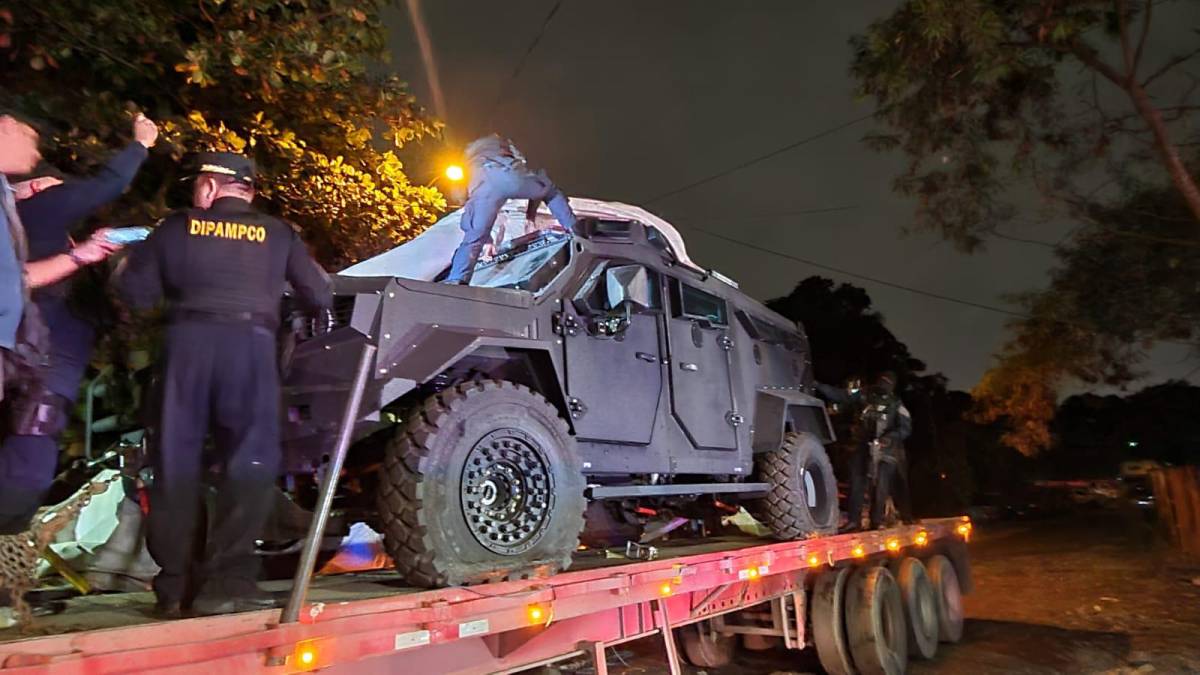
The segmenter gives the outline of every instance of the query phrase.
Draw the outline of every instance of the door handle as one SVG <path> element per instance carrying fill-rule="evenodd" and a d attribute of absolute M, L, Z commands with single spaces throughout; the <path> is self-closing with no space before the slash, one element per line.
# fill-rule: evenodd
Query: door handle
<path fill-rule="evenodd" d="M 684 362 L 680 362 L 680 368 L 685 371 L 694 372 L 698 371 L 698 365 L 694 363 Z"/>
<path fill-rule="evenodd" d="M 644 352 L 636 352 L 635 356 L 640 360 L 651 363 L 658 363 L 658 358 L 656 355 Z"/>

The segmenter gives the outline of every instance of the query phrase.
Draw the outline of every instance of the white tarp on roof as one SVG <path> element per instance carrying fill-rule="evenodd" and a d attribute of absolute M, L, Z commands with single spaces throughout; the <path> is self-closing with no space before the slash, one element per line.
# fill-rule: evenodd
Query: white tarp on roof
<path fill-rule="evenodd" d="M 459 225 L 463 213 L 460 208 L 444 217 L 420 235 L 396 248 L 355 264 L 340 272 L 343 276 L 362 277 L 399 277 L 429 281 L 434 279 L 448 266 L 454 251 L 463 238 Z M 571 206 L 578 216 L 637 221 L 657 229 L 669 243 L 679 263 L 701 270 L 687 255 L 683 240 L 676 229 L 664 220 L 638 207 L 619 203 L 579 198 L 570 198 Z M 531 228 L 525 221 L 526 200 L 510 200 L 501 211 L 493 231 L 493 247 L 501 247 L 503 243 L 537 229 L 555 229 L 560 226 L 543 203 Z"/>

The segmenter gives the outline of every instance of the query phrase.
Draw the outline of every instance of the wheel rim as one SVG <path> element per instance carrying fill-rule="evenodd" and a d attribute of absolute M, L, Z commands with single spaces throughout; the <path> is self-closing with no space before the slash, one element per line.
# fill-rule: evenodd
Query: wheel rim
<path fill-rule="evenodd" d="M 801 485 L 804 492 L 804 503 L 816 523 L 826 523 L 830 516 L 830 505 L 827 495 L 825 476 L 822 472 L 822 467 L 815 462 L 808 462 L 801 468 Z"/>
<path fill-rule="evenodd" d="M 552 480 L 545 454 L 534 439 L 519 429 L 504 428 L 493 431 L 478 441 L 467 455 L 461 482 L 461 502 L 470 532 L 476 541 L 489 551 L 502 555 L 519 555 L 533 547 L 545 532 L 552 508 Z"/>

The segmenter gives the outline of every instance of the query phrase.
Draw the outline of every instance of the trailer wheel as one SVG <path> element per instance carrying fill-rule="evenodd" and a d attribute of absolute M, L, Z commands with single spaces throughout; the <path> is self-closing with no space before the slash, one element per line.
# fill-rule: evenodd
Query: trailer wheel
<path fill-rule="evenodd" d="M 681 627 L 677 632 L 682 643 L 685 658 L 689 664 L 702 668 L 719 668 L 730 664 L 736 651 L 737 642 L 736 636 L 723 634 L 712 631 L 707 621 Z"/>
<path fill-rule="evenodd" d="M 585 480 L 575 441 L 555 407 L 527 388 L 507 381 L 481 380 L 462 383 L 431 397 L 413 411 L 386 449 L 377 498 L 387 549 L 400 573 L 413 585 L 428 587 L 465 584 L 553 573 L 568 567 L 583 526 Z"/>
<path fill-rule="evenodd" d="M 756 480 L 770 484 L 771 488 L 767 495 L 751 504 L 752 514 L 770 529 L 775 537 L 784 540 L 798 539 L 816 534 L 830 534 L 836 531 L 838 520 L 837 487 L 831 464 L 823 446 L 817 437 L 807 433 L 787 433 L 780 449 L 758 454 L 755 460 Z"/>
<path fill-rule="evenodd" d="M 885 567 L 868 566 L 860 568 L 851 576 L 847 587 L 845 605 L 845 622 L 853 661 L 857 672 L 866 675 L 900 675 L 907 670 L 907 631 L 899 587 L 891 574 Z"/>
<path fill-rule="evenodd" d="M 937 594 L 922 562 L 912 556 L 891 562 L 889 568 L 899 585 L 908 626 L 908 645 L 910 654 L 927 660 L 933 659 L 936 654 L 939 637 L 939 618 Z"/>
<path fill-rule="evenodd" d="M 825 671 L 830 675 L 853 675 L 855 671 L 852 665 L 844 618 L 845 587 L 851 572 L 850 567 L 823 572 L 817 577 L 812 594 L 812 604 L 811 613 L 814 642 L 819 660 Z"/>
<path fill-rule="evenodd" d="M 939 623 L 939 638 L 941 642 L 956 643 L 962 639 L 964 617 L 963 616 L 962 595 L 956 571 L 949 559 L 942 555 L 935 555 L 927 560 L 926 566 L 931 583 L 934 589 L 937 602 Z"/>

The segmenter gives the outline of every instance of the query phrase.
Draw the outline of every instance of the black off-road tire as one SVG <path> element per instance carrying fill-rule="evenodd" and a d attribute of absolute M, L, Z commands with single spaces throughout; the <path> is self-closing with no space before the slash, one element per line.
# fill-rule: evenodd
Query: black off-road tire
<path fill-rule="evenodd" d="M 775 537 L 782 540 L 791 540 L 836 532 L 839 516 L 836 481 L 829 458 L 821 442 L 816 436 L 806 433 L 787 433 L 780 449 L 755 455 L 755 481 L 769 483 L 771 487 L 766 497 L 754 501 L 750 506 L 751 514 L 770 529 Z"/>
<path fill-rule="evenodd" d="M 525 387 L 507 381 L 479 380 L 459 384 L 430 398 L 411 412 L 386 449 L 377 497 L 386 548 L 400 573 L 413 585 L 430 588 L 553 574 L 569 566 L 583 527 L 585 481 L 575 440 L 557 410 L 545 398 Z M 481 495 L 490 496 L 489 508 L 501 498 L 509 504 L 521 503 L 515 512 L 523 519 L 512 521 L 486 516 Z"/>

